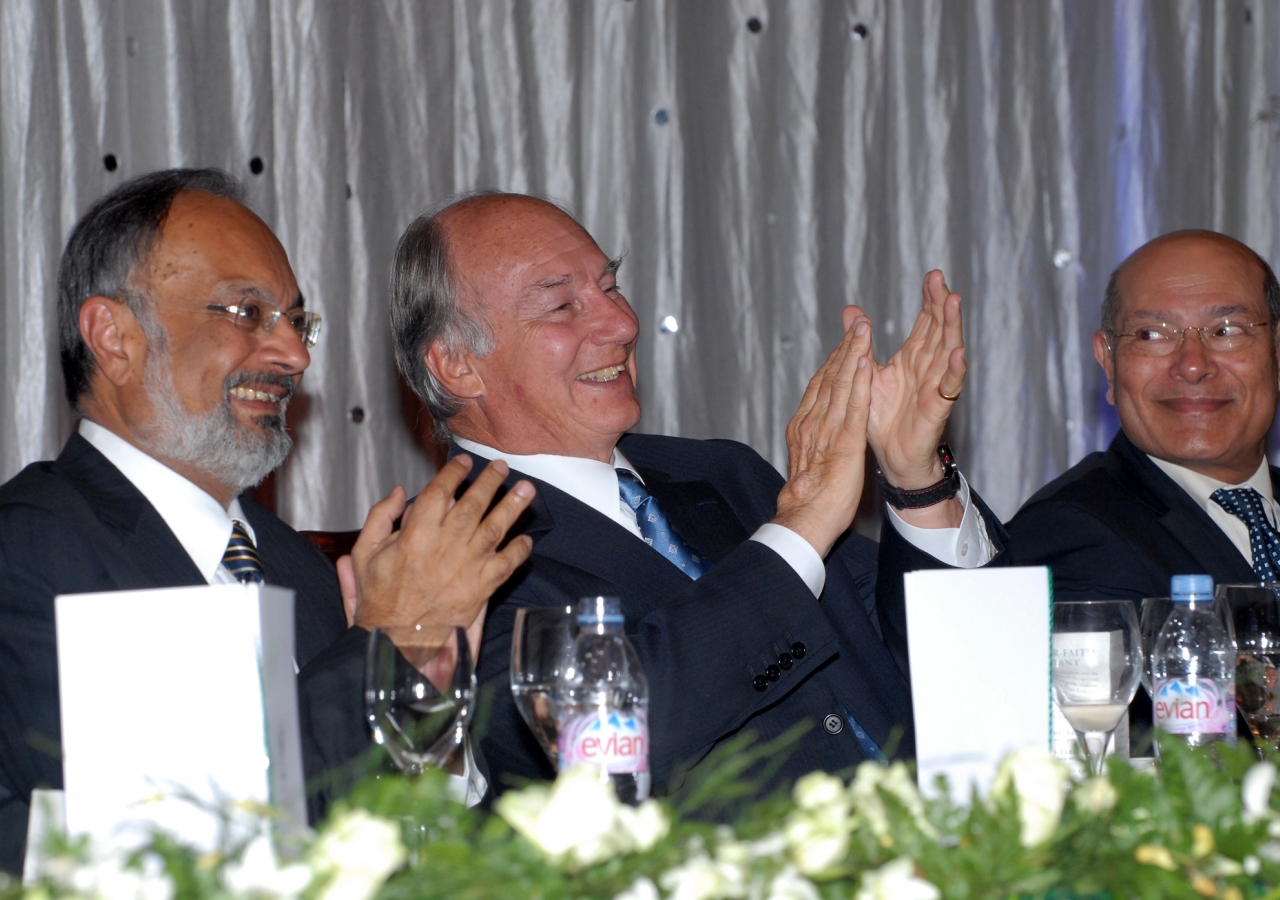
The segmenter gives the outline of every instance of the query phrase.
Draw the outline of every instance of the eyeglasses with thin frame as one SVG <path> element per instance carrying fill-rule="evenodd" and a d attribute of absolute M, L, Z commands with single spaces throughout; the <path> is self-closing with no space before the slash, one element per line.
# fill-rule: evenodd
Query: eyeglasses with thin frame
<path fill-rule="evenodd" d="M 256 332 L 259 328 L 265 333 L 270 333 L 283 317 L 297 334 L 307 348 L 316 347 L 320 333 L 322 316 L 297 306 L 285 311 L 274 309 L 264 312 L 263 305 L 251 300 L 246 300 L 238 305 L 207 304 L 208 311 L 231 316 L 233 322 L 240 329 L 249 332 Z"/>
<path fill-rule="evenodd" d="M 1129 338 L 1125 345 L 1135 352 L 1147 356 L 1160 357 L 1170 355 L 1181 346 L 1188 332 L 1199 332 L 1201 341 L 1206 349 L 1219 353 L 1237 352 L 1253 345 L 1259 336 L 1258 329 L 1271 324 L 1266 321 L 1255 323 L 1225 317 L 1202 326 L 1190 326 L 1179 328 L 1164 322 L 1138 327 L 1133 331 L 1125 333 L 1112 333 L 1115 338 Z"/>

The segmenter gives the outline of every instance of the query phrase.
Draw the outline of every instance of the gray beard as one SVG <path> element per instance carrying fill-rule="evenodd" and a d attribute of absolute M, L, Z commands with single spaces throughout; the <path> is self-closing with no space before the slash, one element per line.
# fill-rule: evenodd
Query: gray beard
<path fill-rule="evenodd" d="M 247 372 L 234 374 L 225 382 L 222 403 L 206 413 L 194 416 L 183 408 L 175 390 L 167 347 L 153 339 L 144 371 L 144 384 L 154 409 L 154 420 L 137 435 L 145 450 L 153 456 L 179 461 L 199 470 L 238 493 L 261 482 L 284 462 L 291 450 L 292 440 L 285 428 L 285 412 L 296 381 L 290 376 Z M 249 381 L 274 384 L 286 388 L 285 396 L 278 404 L 278 414 L 257 417 L 260 430 L 242 425 L 232 413 L 229 391 L 235 387 Z"/>

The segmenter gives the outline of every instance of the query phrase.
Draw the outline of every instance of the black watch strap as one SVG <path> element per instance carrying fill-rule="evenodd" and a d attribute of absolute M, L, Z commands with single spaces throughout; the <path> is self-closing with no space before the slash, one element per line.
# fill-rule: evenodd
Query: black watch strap
<path fill-rule="evenodd" d="M 944 473 L 943 479 L 934 484 L 924 488 L 912 490 L 900 489 L 890 484 L 881 471 L 877 468 L 877 481 L 885 501 L 897 509 L 914 509 L 928 507 L 954 497 L 960 489 L 960 474 L 950 447 L 945 441 L 938 445 L 938 453 L 943 465 Z"/>

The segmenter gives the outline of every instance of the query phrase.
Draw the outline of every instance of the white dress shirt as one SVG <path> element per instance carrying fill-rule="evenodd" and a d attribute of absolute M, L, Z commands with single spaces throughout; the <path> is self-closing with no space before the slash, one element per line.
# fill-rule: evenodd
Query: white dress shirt
<path fill-rule="evenodd" d="M 221 563 L 232 533 L 233 521 L 239 521 L 256 544 L 256 537 L 236 498 L 225 509 L 210 495 L 190 481 L 107 429 L 87 419 L 82 419 L 79 426 L 79 433 L 106 457 L 153 506 L 176 537 L 206 581 L 211 584 L 234 584 L 238 581 Z"/>
<path fill-rule="evenodd" d="M 639 539 L 641 535 L 633 509 L 620 498 L 616 469 L 629 470 L 643 485 L 643 479 L 618 448 L 614 448 L 612 459 L 607 463 L 589 459 L 548 454 L 520 455 L 505 453 L 470 440 L 454 437 L 455 442 L 464 450 L 489 459 L 502 459 L 515 471 L 543 481 L 561 490 L 615 522 Z M 945 563 L 962 567 L 978 567 L 989 561 L 993 554 L 981 515 L 970 501 L 968 486 L 962 479 L 960 498 L 966 507 L 960 528 L 940 529 L 921 529 L 905 523 L 891 510 L 890 520 L 906 540 Z M 825 567 L 822 558 L 810 543 L 790 528 L 767 522 L 750 537 L 775 551 L 797 574 L 817 597 L 825 586 Z"/>
<path fill-rule="evenodd" d="M 1173 463 L 1148 455 L 1152 462 L 1188 493 L 1219 527 L 1252 566 L 1252 552 L 1248 527 L 1244 521 L 1222 508 L 1211 496 L 1216 490 L 1252 487 L 1261 495 L 1264 512 L 1272 526 L 1276 527 L 1280 510 L 1274 497 L 1268 461 L 1264 457 L 1257 470 L 1244 484 L 1227 484 Z"/>

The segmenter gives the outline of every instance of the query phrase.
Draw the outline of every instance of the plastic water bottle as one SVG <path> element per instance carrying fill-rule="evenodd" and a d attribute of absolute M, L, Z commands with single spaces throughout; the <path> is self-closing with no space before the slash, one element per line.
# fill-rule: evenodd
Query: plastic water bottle
<path fill-rule="evenodd" d="M 1158 636 L 1152 652 L 1153 687 L 1153 718 L 1156 726 L 1195 747 L 1221 742 L 1234 746 L 1236 742 L 1235 670 L 1236 655 L 1227 631 L 1213 610 L 1214 581 L 1207 575 L 1180 575 L 1172 577 L 1171 594 L 1173 609 Z"/>
<path fill-rule="evenodd" d="M 650 791 L 648 713 L 648 686 L 636 653 L 624 633 L 620 599 L 612 597 L 594 597 L 581 599 L 578 618 L 579 632 L 567 663 L 562 667 L 556 690 L 559 770 L 564 771 L 584 761 L 599 766 L 602 778 L 613 781 L 620 801 L 635 804 L 648 797 Z"/>

